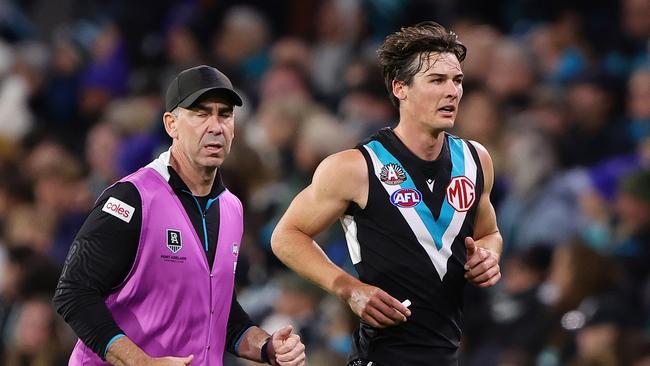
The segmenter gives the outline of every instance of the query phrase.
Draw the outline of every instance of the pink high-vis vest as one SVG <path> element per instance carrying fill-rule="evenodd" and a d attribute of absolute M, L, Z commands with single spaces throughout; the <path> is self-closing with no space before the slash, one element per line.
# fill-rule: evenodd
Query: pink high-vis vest
<path fill-rule="evenodd" d="M 159 160 L 123 179 L 134 184 L 142 198 L 142 226 L 139 247 L 133 266 L 124 283 L 105 300 L 116 322 L 130 339 L 152 357 L 194 355 L 193 365 L 222 366 L 227 326 L 234 284 L 234 277 L 243 229 L 242 205 L 236 196 L 226 190 L 219 196 L 220 218 L 218 241 L 213 268 L 209 269 L 204 247 L 182 205 L 165 179 L 166 167 Z M 69 365 L 108 365 L 79 340 L 71 356 Z"/>

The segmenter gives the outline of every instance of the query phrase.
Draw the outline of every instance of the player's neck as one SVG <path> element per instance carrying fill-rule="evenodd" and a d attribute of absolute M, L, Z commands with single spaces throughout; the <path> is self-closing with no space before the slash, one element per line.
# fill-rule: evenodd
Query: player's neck
<path fill-rule="evenodd" d="M 409 150 L 422 160 L 431 161 L 435 160 L 439 155 L 443 147 L 445 134 L 442 130 L 430 131 L 425 131 L 412 124 L 400 123 L 393 131 Z"/>
<path fill-rule="evenodd" d="M 216 174 L 217 168 L 208 168 L 197 166 L 190 161 L 181 153 L 175 152 L 173 148 L 170 159 L 170 164 L 176 171 L 185 184 L 186 184 L 194 196 L 205 196 L 210 193 Z"/>

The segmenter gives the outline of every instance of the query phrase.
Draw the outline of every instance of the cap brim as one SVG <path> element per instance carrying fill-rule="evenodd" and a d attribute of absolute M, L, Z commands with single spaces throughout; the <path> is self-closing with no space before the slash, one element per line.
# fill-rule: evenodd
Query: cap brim
<path fill-rule="evenodd" d="M 242 106 L 243 104 L 242 100 L 238 93 L 228 88 L 215 87 L 200 89 L 195 92 L 191 94 L 178 104 L 177 107 L 185 108 L 189 107 L 193 104 L 204 94 L 211 91 L 217 91 L 221 92 L 232 100 L 233 104 L 237 106 Z"/>

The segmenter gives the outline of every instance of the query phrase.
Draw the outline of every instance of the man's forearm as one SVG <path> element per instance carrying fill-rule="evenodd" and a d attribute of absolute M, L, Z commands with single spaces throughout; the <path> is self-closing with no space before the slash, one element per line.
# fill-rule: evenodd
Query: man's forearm
<path fill-rule="evenodd" d="M 113 365 L 118 366 L 127 366 L 146 365 L 150 358 L 144 351 L 127 337 L 121 337 L 111 344 L 106 354 L 106 360 Z"/>
<path fill-rule="evenodd" d="M 237 353 L 239 357 L 258 362 L 262 362 L 261 350 L 263 346 L 270 337 L 268 333 L 256 326 L 253 326 L 245 331 L 237 348 Z"/>

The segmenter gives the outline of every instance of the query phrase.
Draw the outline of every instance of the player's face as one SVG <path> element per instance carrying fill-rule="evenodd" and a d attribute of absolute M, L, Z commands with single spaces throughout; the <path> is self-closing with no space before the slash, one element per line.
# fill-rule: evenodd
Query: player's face
<path fill-rule="evenodd" d="M 452 128 L 458 111 L 458 106 L 463 93 L 462 83 L 463 75 L 459 61 L 453 53 L 432 53 L 428 59 L 424 61 L 422 68 L 413 78 L 411 85 L 404 85 L 404 97 L 400 102 L 400 115 L 414 121 L 422 123 L 428 127 L 437 130 L 446 130 Z"/>
<path fill-rule="evenodd" d="M 194 166 L 210 168 L 220 167 L 230 151 L 234 135 L 234 110 L 232 104 L 217 98 L 209 98 L 196 103 L 187 109 L 181 109 L 176 124 L 178 142 L 183 153 Z"/>

